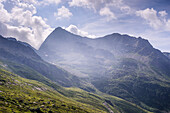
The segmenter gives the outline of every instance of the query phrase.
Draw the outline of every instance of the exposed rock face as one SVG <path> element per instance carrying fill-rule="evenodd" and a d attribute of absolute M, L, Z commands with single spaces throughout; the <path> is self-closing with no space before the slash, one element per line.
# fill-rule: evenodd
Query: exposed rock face
<path fill-rule="evenodd" d="M 132 101 L 140 105 L 140 101 L 151 107 L 163 110 L 167 110 L 169 108 L 170 98 L 168 94 L 170 94 L 170 88 L 168 87 L 170 83 L 170 60 L 160 51 L 152 47 L 152 46 L 147 40 L 140 38 L 142 37 L 137 38 L 126 35 L 123 35 L 116 33 L 95 39 L 90 39 L 86 37 L 82 37 L 68 32 L 61 28 L 56 28 L 47 38 L 41 46 L 38 52 L 43 59 L 50 62 L 60 66 L 72 73 L 76 74 L 79 76 L 86 76 L 95 87 L 101 91 L 109 94 L 118 96 L 127 100 Z"/>
<path fill-rule="evenodd" d="M 42 76 L 44 76 L 50 79 L 55 82 L 59 83 L 60 85 L 67 86 L 78 86 L 80 81 L 79 80 L 76 76 L 72 75 L 64 70 L 60 68 L 46 62 L 35 52 L 29 44 L 22 42 L 18 41 L 14 38 L 5 38 L 1 36 L 0 37 L 0 62 L 1 60 L 6 63 L 7 63 L 9 68 L 18 74 L 22 75 L 26 75 L 22 77 L 37 80 L 47 82 L 46 79 Z"/>

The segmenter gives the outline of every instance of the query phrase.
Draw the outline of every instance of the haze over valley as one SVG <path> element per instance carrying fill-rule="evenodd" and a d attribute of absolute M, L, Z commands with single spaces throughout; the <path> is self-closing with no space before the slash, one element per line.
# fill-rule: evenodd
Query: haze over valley
<path fill-rule="evenodd" d="M 64 1 L 58 0 L 20 0 L 16 1 L 10 0 L 0 0 L 0 91 L 0 112 L 5 113 L 23 113 L 27 112 L 40 113 L 170 113 L 170 69 L 170 27 L 169 20 L 170 2 L 167 0 L 144 1 L 138 0 L 134 1 L 130 0 L 100 0 L 96 1 L 86 0 L 68 0 Z"/>

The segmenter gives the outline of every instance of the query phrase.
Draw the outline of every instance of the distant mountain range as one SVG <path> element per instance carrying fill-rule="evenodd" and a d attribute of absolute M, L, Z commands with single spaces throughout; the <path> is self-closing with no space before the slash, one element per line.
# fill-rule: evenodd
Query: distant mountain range
<path fill-rule="evenodd" d="M 162 110 L 169 111 L 170 105 L 170 70 L 170 60 L 160 51 L 156 49 L 146 40 L 141 38 L 142 37 L 137 38 L 126 35 L 115 33 L 102 37 L 96 39 L 92 39 L 75 35 L 59 27 L 54 30 L 46 39 L 38 51 L 38 54 L 45 60 L 63 68 L 71 73 L 76 75 L 80 77 L 83 77 L 89 80 L 89 82 L 93 84 L 95 88 L 102 92 L 112 95 L 117 96 L 137 104 L 144 108 L 150 107 L 156 109 Z"/>
<path fill-rule="evenodd" d="M 5 38 L 0 35 L 0 101 L 1 105 L 0 108 L 0 112 L 35 112 L 39 113 L 48 112 L 54 113 L 79 112 L 93 113 L 100 112 L 105 113 L 109 112 L 113 112 L 113 111 L 117 113 L 121 111 L 121 112 L 134 113 L 138 112 L 145 113 L 148 111 L 141 108 L 131 103 L 117 97 L 112 96 L 104 94 L 98 91 L 97 95 L 89 92 L 97 90 L 85 79 L 82 79 L 66 71 L 61 68 L 54 65 L 48 63 L 41 59 L 41 57 L 36 54 L 36 50 L 27 43 L 18 41 L 14 38 Z"/>
<path fill-rule="evenodd" d="M 48 87 L 52 88 L 49 92 L 45 91 L 38 94 L 43 95 L 44 104 L 48 99 L 52 97 L 52 92 L 56 93 L 53 96 L 56 96 L 62 95 L 62 101 L 66 102 L 65 105 L 59 104 L 59 109 L 64 111 L 68 107 L 67 111 L 81 110 L 78 112 L 95 112 L 95 110 L 99 112 L 130 113 L 137 113 L 139 112 L 144 113 L 149 111 L 158 113 L 163 112 L 170 112 L 170 61 L 168 53 L 164 53 L 154 48 L 147 40 L 140 38 L 142 37 L 137 38 L 126 35 L 115 33 L 102 37 L 94 39 L 79 36 L 71 33 L 59 27 L 54 30 L 46 39 L 38 50 L 35 49 L 30 45 L 24 42 L 18 41 L 14 38 L 5 38 L 0 36 L 0 86 L 3 81 L 2 92 L 0 88 L 0 93 L 6 91 L 6 87 L 12 87 L 17 90 L 13 91 L 19 95 L 17 91 L 19 87 L 13 86 L 12 85 L 11 81 L 15 81 L 13 84 L 18 84 L 22 85 L 23 83 L 17 81 L 29 81 L 24 86 L 28 92 L 21 95 L 24 99 L 24 95 L 29 98 L 26 98 L 27 104 L 30 98 L 27 94 L 33 95 L 38 98 L 42 98 L 30 92 L 32 87 L 35 90 L 40 90 L 33 87 L 37 87 L 41 89 L 43 87 L 48 88 Z M 27 111 L 36 110 L 47 112 L 49 108 L 41 108 L 42 103 L 37 99 L 36 102 L 36 108 L 27 108 L 29 104 L 21 105 L 26 107 L 20 111 L 28 110 Z M 16 105 L 10 101 L 7 102 L 16 109 L 20 106 L 18 100 Z M 79 102 L 83 105 L 88 105 L 87 109 L 81 109 L 85 107 L 76 106 Z M 9 73 L 11 72 L 28 79 L 19 78 L 15 75 Z M 0 103 L 3 97 L 6 101 L 8 100 L 5 95 L 0 96 Z M 67 101 L 73 102 L 75 106 L 71 107 Z M 58 96 L 53 103 L 56 105 L 58 101 Z M 36 80 L 35 84 L 27 79 Z M 12 98 L 12 100 L 16 101 L 17 96 Z M 5 112 L 3 108 L 0 107 L 0 111 Z M 56 108 L 51 108 L 51 110 L 56 111 Z M 6 109 L 10 108 L 3 104 Z M 52 106 L 49 102 L 47 106 Z M 13 94 L 11 91 L 9 94 Z M 92 108 L 88 107 L 92 105 Z"/>

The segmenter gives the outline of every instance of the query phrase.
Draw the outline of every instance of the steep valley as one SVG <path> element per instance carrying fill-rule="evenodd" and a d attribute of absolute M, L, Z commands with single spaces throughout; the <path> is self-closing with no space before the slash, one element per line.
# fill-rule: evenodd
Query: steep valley
<path fill-rule="evenodd" d="M 56 28 L 47 38 L 41 46 L 38 52 L 41 57 L 45 60 L 52 63 L 62 67 L 71 73 L 73 73 L 81 78 L 86 79 L 96 88 L 100 91 L 104 93 L 120 97 L 131 102 L 135 103 L 140 106 L 146 109 L 150 108 L 150 107 L 156 110 L 169 111 L 170 105 L 169 107 L 170 81 L 170 60 L 160 51 L 156 49 L 146 40 L 141 38 L 142 37 L 137 38 L 126 35 L 122 35 L 117 33 L 94 39 L 90 39 L 86 37 L 82 37 L 68 32 L 61 28 Z"/>
<path fill-rule="evenodd" d="M 153 112 L 157 113 L 168 112 L 170 111 L 170 62 L 169 58 L 160 51 L 156 49 L 145 39 L 132 37 L 127 35 L 123 35 L 116 33 L 95 39 L 92 39 L 75 35 L 59 27 L 57 28 L 49 35 L 41 46 L 38 51 L 25 42 L 18 41 L 14 38 L 6 38 L 0 36 L 0 84 L 0 105 L 1 103 L 0 112 L 57 112 L 61 113 L 68 112 L 83 112 L 96 113 L 100 112 L 129 113 L 138 113 Z"/>

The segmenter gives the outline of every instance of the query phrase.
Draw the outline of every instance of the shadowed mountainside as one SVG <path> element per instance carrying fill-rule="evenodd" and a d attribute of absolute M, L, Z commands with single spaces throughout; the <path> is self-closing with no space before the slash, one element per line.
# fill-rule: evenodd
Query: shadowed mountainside
<path fill-rule="evenodd" d="M 166 52 L 162 53 L 170 59 L 170 53 Z"/>
<path fill-rule="evenodd" d="M 29 46 L 27 45 L 29 44 L 18 41 L 15 39 L 10 38 L 10 39 L 0 36 L 0 61 L 2 61 L 6 66 L 9 69 L 15 73 L 21 75 L 26 78 L 45 82 L 48 82 L 47 78 L 61 85 L 66 86 L 80 86 L 80 82 L 79 78 L 56 66 L 48 63 L 41 59 L 41 57 L 37 55 L 35 51 L 33 50 L 31 46 Z"/>
<path fill-rule="evenodd" d="M 103 94 L 101 96 L 91 93 L 85 91 L 78 88 L 69 88 L 59 87 L 55 85 L 49 87 L 50 80 L 47 85 L 46 85 L 40 82 L 33 80 L 26 79 L 21 77 L 6 70 L 2 69 L 2 64 L 0 61 L 0 112 L 6 113 L 15 112 L 25 112 L 46 113 L 46 112 L 53 113 L 66 113 L 70 112 L 70 113 L 74 112 L 89 113 L 97 113 L 95 112 L 109 113 L 109 110 L 114 111 L 114 113 L 126 112 L 127 113 L 134 113 L 138 112 L 143 113 L 149 112 L 131 103 L 119 98 Z"/>
<path fill-rule="evenodd" d="M 91 39 L 84 37 L 79 36 L 68 32 L 61 28 L 56 28 L 47 38 L 41 46 L 38 52 L 41 57 L 47 61 L 62 67 L 71 73 L 73 73 L 79 76 L 87 78 L 96 88 L 105 93 L 117 96 L 123 98 L 127 100 L 135 103 L 145 108 L 151 107 L 160 110 L 165 111 L 169 111 L 170 95 L 170 60 L 160 51 L 152 47 L 152 46 L 147 40 L 140 38 L 142 37 L 137 38 L 126 35 L 121 35 L 116 33 L 99 38 L 95 39 Z"/>

